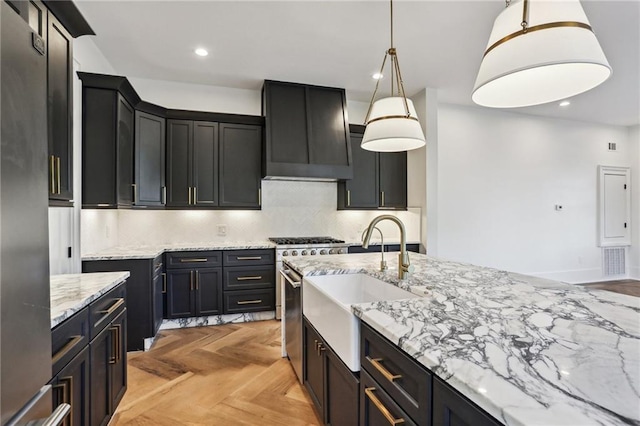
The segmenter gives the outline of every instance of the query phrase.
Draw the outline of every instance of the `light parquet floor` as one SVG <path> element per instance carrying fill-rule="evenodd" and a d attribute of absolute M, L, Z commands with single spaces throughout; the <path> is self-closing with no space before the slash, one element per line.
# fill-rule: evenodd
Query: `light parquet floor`
<path fill-rule="evenodd" d="M 283 425 L 292 426 L 319 425 L 312 403 L 306 391 L 298 381 L 287 359 L 281 358 L 280 341 L 280 322 L 275 320 L 238 324 L 162 331 L 150 352 L 128 353 L 128 389 L 110 425 L 172 425 L 265 425 Z"/>

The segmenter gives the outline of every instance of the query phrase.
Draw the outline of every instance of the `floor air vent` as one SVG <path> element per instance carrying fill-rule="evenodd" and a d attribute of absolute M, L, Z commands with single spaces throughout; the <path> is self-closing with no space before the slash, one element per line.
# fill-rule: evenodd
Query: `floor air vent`
<path fill-rule="evenodd" d="M 604 276 L 617 276 L 626 274 L 625 263 L 625 247 L 610 247 L 608 248 L 603 248 L 603 272 Z"/>

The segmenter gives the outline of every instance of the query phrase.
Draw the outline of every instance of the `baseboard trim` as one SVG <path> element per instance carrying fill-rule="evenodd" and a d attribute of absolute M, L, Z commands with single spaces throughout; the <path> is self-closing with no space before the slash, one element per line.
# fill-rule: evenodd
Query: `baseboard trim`
<path fill-rule="evenodd" d="M 566 271 L 544 272 L 528 273 L 531 275 L 538 277 L 562 282 L 572 284 L 580 284 L 594 282 L 627 278 L 626 276 L 616 277 L 604 277 L 601 268 L 592 268 L 594 269 L 572 270 Z"/>
<path fill-rule="evenodd" d="M 165 330 L 183 328 L 199 327 L 235 323 L 240 323 L 267 320 L 275 319 L 275 311 L 264 311 L 262 312 L 245 313 L 235 314 L 229 314 L 216 316 L 183 318 L 175 319 L 164 319 L 160 327 L 160 330 Z"/>

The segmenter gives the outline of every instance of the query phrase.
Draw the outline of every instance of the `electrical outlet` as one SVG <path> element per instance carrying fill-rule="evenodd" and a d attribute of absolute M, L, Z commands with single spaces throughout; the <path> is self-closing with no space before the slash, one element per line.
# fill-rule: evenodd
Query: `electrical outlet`
<path fill-rule="evenodd" d="M 227 225 L 218 225 L 217 228 L 218 236 L 226 236 L 227 234 Z"/>

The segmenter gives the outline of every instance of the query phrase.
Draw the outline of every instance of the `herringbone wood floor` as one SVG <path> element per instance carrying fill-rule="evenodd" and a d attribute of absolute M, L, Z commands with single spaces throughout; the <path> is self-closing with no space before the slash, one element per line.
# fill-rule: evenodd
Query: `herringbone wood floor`
<path fill-rule="evenodd" d="M 288 361 L 280 356 L 280 322 L 274 320 L 240 324 L 163 331 L 151 350 L 145 353 L 128 353 L 128 389 L 112 421 L 111 425 L 277 425 L 320 425 L 306 390 L 299 383 Z"/>

